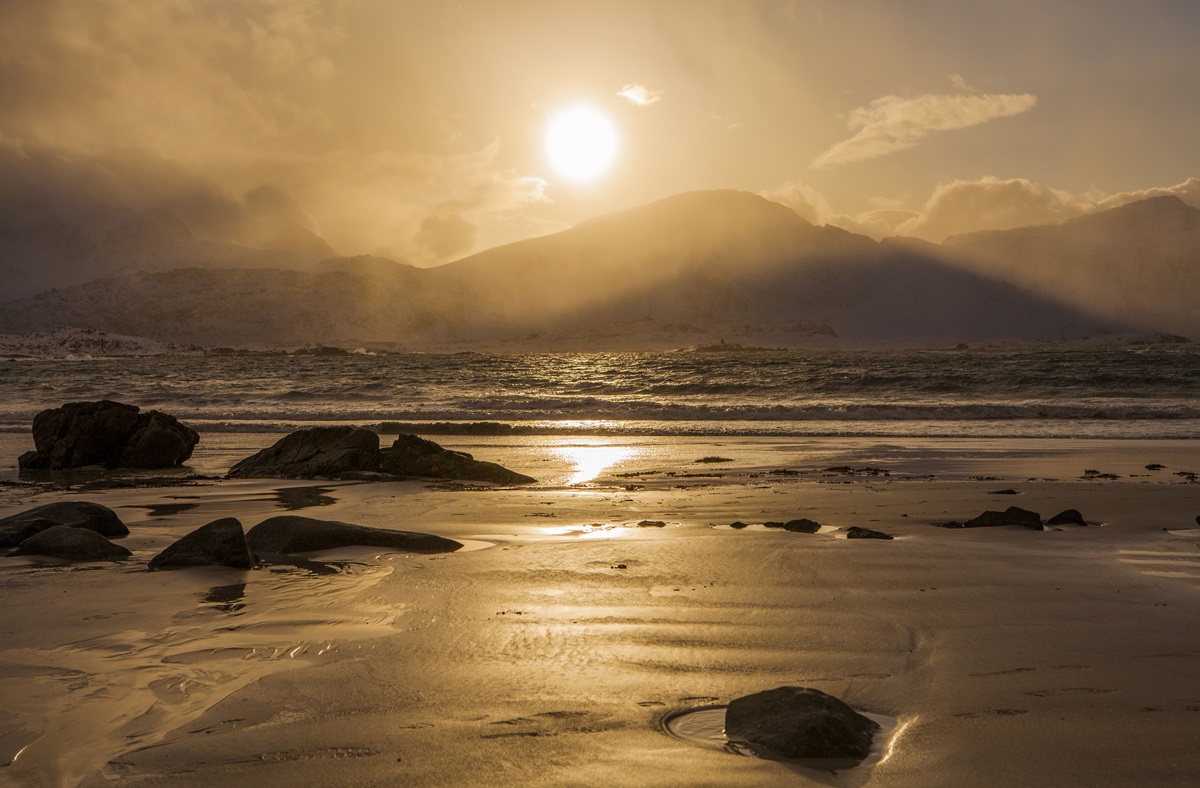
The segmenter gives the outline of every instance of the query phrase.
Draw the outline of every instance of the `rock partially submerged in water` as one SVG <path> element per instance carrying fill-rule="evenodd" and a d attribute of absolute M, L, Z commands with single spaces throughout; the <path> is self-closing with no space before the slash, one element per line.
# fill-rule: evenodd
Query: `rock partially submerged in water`
<path fill-rule="evenodd" d="M 368 546 L 389 548 L 405 552 L 422 553 L 437 553 L 452 552 L 462 547 L 461 543 L 431 534 L 365 527 L 360 525 L 289 515 L 268 518 L 249 530 L 245 538 L 250 549 L 259 554 L 307 552 L 351 546 Z"/>
<path fill-rule="evenodd" d="M 99 465 L 109 468 L 161 468 L 178 466 L 189 459 L 200 435 L 170 415 L 154 410 L 142 414 L 137 406 L 104 400 L 103 401 L 67 403 L 58 408 L 44 410 L 35 416 L 32 427 L 35 450 L 21 455 L 18 460 L 21 470 L 60 470 Z"/>
<path fill-rule="evenodd" d="M 400 434 L 391 447 L 381 451 L 380 469 L 387 473 L 405 476 L 432 477 L 466 481 L 482 481 L 500 484 L 523 484 L 536 483 L 535 479 L 515 472 L 495 463 L 476 460 L 469 454 L 446 449 L 434 442 L 412 435 Z"/>
<path fill-rule="evenodd" d="M 725 735 L 732 742 L 744 744 L 757 753 L 768 757 L 864 760 L 870 753 L 873 737 L 880 727 L 876 722 L 856 712 L 841 700 L 816 689 L 792 686 L 784 686 L 735 699 L 728 705 L 725 718 Z"/>
<path fill-rule="evenodd" d="M 113 543 L 97 532 L 88 529 L 61 525 L 55 525 L 39 532 L 24 540 L 14 549 L 10 551 L 9 555 L 42 555 L 72 561 L 117 561 L 128 557 L 133 553 L 124 547 Z"/>
<path fill-rule="evenodd" d="M 105 537 L 123 537 L 128 535 L 128 529 L 112 509 L 99 504 L 81 501 L 61 501 L 40 506 L 0 519 L 0 547 L 15 547 L 32 536 L 55 526 L 65 526 L 93 531 Z"/>
<path fill-rule="evenodd" d="M 986 511 L 974 518 L 965 522 L 950 522 L 942 524 L 941 527 L 950 528 L 961 528 L 994 527 L 1013 525 L 1021 526 L 1036 530 L 1045 530 L 1039 513 L 1013 506 L 1002 512 L 992 511 Z"/>
<path fill-rule="evenodd" d="M 151 559 L 149 563 L 150 570 L 199 566 L 225 566 L 237 568 L 250 568 L 257 563 L 248 546 L 242 524 L 235 518 L 221 518 L 200 527 L 184 536 Z"/>
<path fill-rule="evenodd" d="M 892 535 L 882 532 L 856 526 L 853 526 L 847 529 L 846 535 L 848 539 L 870 539 L 891 540 L 895 539 Z"/>
<path fill-rule="evenodd" d="M 253 478 L 331 478 L 369 480 L 423 477 L 468 481 L 482 481 L 500 484 L 528 484 L 537 480 L 509 470 L 495 463 L 475 460 L 471 455 L 446 449 L 436 443 L 413 435 L 400 434 L 391 447 L 380 450 L 378 434 L 361 427 L 337 426 L 310 428 L 291 433 L 274 444 L 235 464 L 229 472 L 230 477 Z"/>
<path fill-rule="evenodd" d="M 235 464 L 229 471 L 229 476 L 245 478 L 335 478 L 348 474 L 379 471 L 380 467 L 379 438 L 377 434 L 365 428 L 347 426 L 332 426 L 304 429 L 291 433 L 270 446 Z"/>

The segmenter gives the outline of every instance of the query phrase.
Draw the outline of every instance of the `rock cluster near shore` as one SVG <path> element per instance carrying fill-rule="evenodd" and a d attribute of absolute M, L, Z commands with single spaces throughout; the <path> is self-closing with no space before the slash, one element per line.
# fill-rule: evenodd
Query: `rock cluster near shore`
<path fill-rule="evenodd" d="M 142 413 L 137 406 L 104 400 L 95 402 L 75 402 L 42 411 L 35 416 L 32 427 L 35 450 L 21 455 L 18 460 L 21 470 L 62 470 L 98 465 L 108 468 L 162 468 L 178 466 L 189 459 L 200 435 L 170 415 L 154 410 Z"/>
<path fill-rule="evenodd" d="M 251 568 L 260 564 L 262 558 L 351 546 L 370 546 L 423 554 L 452 552 L 462 547 L 460 542 L 430 534 L 368 527 L 347 523 L 296 516 L 278 516 L 266 519 L 246 533 L 239 519 L 229 517 L 215 520 L 190 532 L 153 557 L 147 566 L 151 570 L 200 566 L 224 566 L 236 568 Z M 128 536 L 129 530 L 111 509 L 91 502 L 55 502 L 0 519 L 0 547 L 11 548 L 8 555 L 40 555 L 70 561 L 118 561 L 132 556 L 131 551 L 106 539 Z M 289 561 L 267 560 L 268 564 Z"/>
<path fill-rule="evenodd" d="M 274 444 L 235 464 L 229 472 L 229 476 L 243 478 L 381 478 L 427 477 L 466 481 L 483 481 L 498 484 L 530 484 L 537 480 L 493 463 L 474 459 L 470 454 L 445 449 L 436 443 L 414 435 L 400 434 L 390 447 L 381 448 L 378 434 L 361 427 L 334 426 L 310 428 L 293 432 Z"/>
<path fill-rule="evenodd" d="M 1086 526 L 1090 525 L 1076 509 L 1067 509 L 1052 517 L 1044 523 L 1039 513 L 1013 506 L 1002 512 L 992 511 L 985 511 L 976 517 L 964 522 L 953 521 L 937 524 L 941 527 L 956 529 L 963 528 L 994 527 L 1014 525 L 1037 530 L 1045 530 L 1046 525 L 1054 526 L 1068 524 Z"/>

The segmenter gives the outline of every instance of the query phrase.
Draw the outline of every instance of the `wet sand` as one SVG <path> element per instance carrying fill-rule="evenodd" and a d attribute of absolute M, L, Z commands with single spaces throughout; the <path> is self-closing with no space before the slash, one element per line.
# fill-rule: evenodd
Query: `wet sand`
<path fill-rule="evenodd" d="M 283 785 L 934 785 L 1194 784 L 1200 777 L 1200 626 L 1199 487 L 1174 473 L 1200 469 L 1200 454 L 1190 442 L 897 442 L 824 440 L 539 438 L 441 440 L 544 480 L 532 488 L 497 490 L 420 483 L 204 481 L 177 487 L 53 491 L 0 487 L 0 515 L 65 496 L 113 506 L 131 527 L 127 563 L 65 566 L 25 558 L 0 558 L 1 697 L 0 780 L 32 785 Z M 739 756 L 673 738 L 660 729 L 664 716 L 784 684 L 813 686 L 898 722 L 878 764 L 834 773 Z M 359 548 L 314 555 L 337 571 L 208 569 L 147 573 L 144 562 L 177 537 L 220 516 L 238 516 L 247 527 L 282 511 L 471 540 L 469 550 L 441 556 L 411 556 Z M 1098 527 L 942 529 L 930 525 L 1012 505 L 1049 515 L 1074 507 Z M 206 437 L 195 470 L 211 474 L 233 454 L 275 436 Z M 832 527 L 813 535 L 728 524 L 808 517 Z M 894 534 L 895 541 L 847 540 L 840 529 L 856 524 Z M 1080 480 L 1085 468 L 1120 475 L 1116 480 Z M 707 455 L 731 462 L 695 463 Z"/>

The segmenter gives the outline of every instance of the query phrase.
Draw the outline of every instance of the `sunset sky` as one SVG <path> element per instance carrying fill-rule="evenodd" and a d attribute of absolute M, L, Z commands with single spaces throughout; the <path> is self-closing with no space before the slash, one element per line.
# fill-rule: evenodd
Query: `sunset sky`
<path fill-rule="evenodd" d="M 1200 4 L 1191 0 L 1008 0 L 1004 2 L 833 0 L 530 2 L 415 2 L 372 0 L 8 0 L 0 5 L 0 209 L 10 222 L 57 212 L 85 221 L 115 208 L 171 206 L 200 237 L 245 239 L 245 215 L 284 217 L 311 226 L 343 254 L 375 253 L 426 266 L 493 245 L 560 229 L 583 219 L 693 189 L 732 188 L 764 193 L 794 207 L 806 218 L 876 235 L 911 234 L 937 241 L 954 232 L 1058 220 L 1147 194 L 1173 192 L 1200 207 L 1200 93 Z M 572 180 L 552 164 L 544 138 L 554 119 L 579 106 L 608 119 L 616 138 L 610 163 L 587 181 Z"/>

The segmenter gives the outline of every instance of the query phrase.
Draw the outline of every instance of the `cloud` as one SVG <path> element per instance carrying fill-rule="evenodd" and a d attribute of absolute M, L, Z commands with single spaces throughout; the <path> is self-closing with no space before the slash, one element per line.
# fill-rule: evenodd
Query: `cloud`
<path fill-rule="evenodd" d="M 998 118 L 1020 114 L 1034 107 L 1038 98 L 1030 94 L 927 94 L 911 98 L 888 95 L 875 100 L 869 106 L 857 108 L 850 113 L 848 127 L 857 133 L 820 154 L 812 163 L 813 168 L 823 168 L 876 158 L 901 150 L 913 147 L 932 133 L 967 128 Z"/>
<path fill-rule="evenodd" d="M 814 224 L 825 224 L 832 215 L 833 211 L 827 199 L 817 190 L 798 181 L 792 181 L 784 184 L 773 190 L 761 192 L 761 196 L 790 208 L 807 221 Z"/>
<path fill-rule="evenodd" d="M 468 250 L 474 245 L 477 235 L 476 227 L 459 214 L 432 215 L 425 218 L 421 223 L 414 238 L 414 244 L 429 251 L 438 260 L 450 259 Z"/>
<path fill-rule="evenodd" d="M 990 176 L 974 180 L 959 180 L 939 185 L 921 207 L 909 208 L 903 200 L 879 197 L 868 200 L 871 209 L 857 214 L 838 213 L 819 191 L 801 182 L 788 182 L 772 190 L 761 192 L 762 196 L 790 207 L 802 217 L 815 224 L 828 224 L 878 239 L 895 235 L 916 237 L 938 244 L 950 236 L 985 230 L 1000 230 L 1060 222 L 1092 212 L 1114 208 L 1135 201 L 1158 196 L 1175 196 L 1200 210 L 1200 178 L 1193 177 L 1174 185 L 1105 195 L 1101 193 L 1078 193 L 1047 187 L 1024 178 L 1002 179 Z"/>
<path fill-rule="evenodd" d="M 1097 204 L 1100 209 L 1114 208 L 1135 201 L 1161 196 L 1176 196 L 1192 207 L 1200 209 L 1200 178 L 1192 177 L 1181 183 L 1167 187 L 1154 187 L 1146 190 L 1118 193 L 1102 199 Z"/>
<path fill-rule="evenodd" d="M 917 215 L 895 227 L 897 234 L 915 236 L 938 242 L 951 235 L 985 229 L 1000 230 L 1032 225 L 1063 221 L 1093 210 L 1097 207 L 1096 201 L 1086 196 L 1045 187 L 1026 179 L 1001 180 L 992 176 L 970 181 L 957 180 L 951 183 L 939 185 Z"/>
<path fill-rule="evenodd" d="M 662 91 L 652 90 L 641 84 L 626 84 L 616 95 L 626 99 L 635 105 L 640 107 L 649 106 L 656 103 L 662 99 Z"/>

